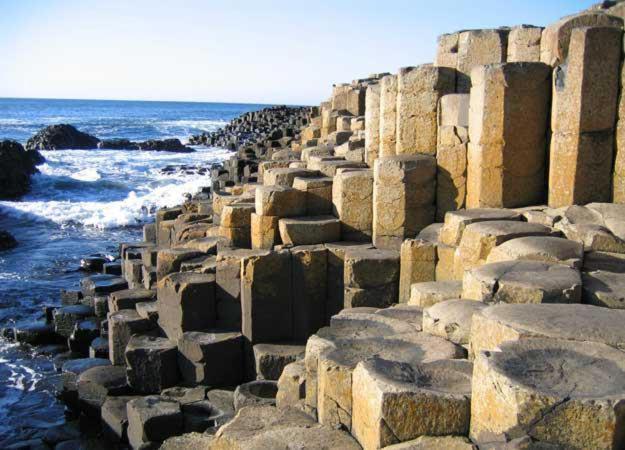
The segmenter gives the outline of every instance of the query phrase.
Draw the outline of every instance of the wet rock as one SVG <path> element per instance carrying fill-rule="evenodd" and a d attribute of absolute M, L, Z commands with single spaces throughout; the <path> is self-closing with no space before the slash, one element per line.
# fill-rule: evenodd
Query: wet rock
<path fill-rule="evenodd" d="M 100 365 L 86 370 L 79 375 L 77 381 L 78 394 L 80 406 L 83 413 L 90 417 L 99 418 L 101 408 L 107 396 L 112 396 L 125 395 L 129 393 L 129 389 L 126 378 L 126 368 L 122 366 Z"/>
<path fill-rule="evenodd" d="M 17 246 L 17 241 L 9 232 L 2 230 L 0 230 L 0 251 L 7 250 L 11 249 Z"/>
<path fill-rule="evenodd" d="M 50 324 L 34 322 L 36 323 L 31 323 L 21 326 L 15 327 L 14 332 L 14 337 L 17 342 L 33 345 L 41 345 L 54 343 L 58 343 L 60 336 L 55 333 L 55 327 Z"/>
<path fill-rule="evenodd" d="M 93 308 L 85 305 L 72 305 L 70 306 L 66 306 L 59 308 L 54 311 L 54 316 L 55 332 L 59 335 L 68 338 L 70 337 L 74 330 L 76 325 L 88 317 L 94 314 Z"/>
<path fill-rule="evenodd" d="M 97 148 L 100 149 L 128 150 L 139 150 L 139 144 L 135 142 L 129 141 L 131 140 L 120 138 L 115 139 L 106 139 L 102 140 L 97 144 Z"/>
<path fill-rule="evenodd" d="M 127 289 L 127 282 L 122 278 L 112 275 L 106 275 L 103 274 L 99 275 L 95 275 L 84 278 L 80 282 L 82 294 L 86 297 L 90 296 L 92 297 L 100 295 L 109 294 L 118 290 Z"/>
<path fill-rule="evenodd" d="M 23 146 L 16 141 L 8 140 L 0 140 L 0 198 L 5 199 L 13 199 L 21 196 L 25 194 L 30 190 L 31 183 L 30 176 L 38 172 L 36 165 L 41 164 L 44 160 L 37 150 L 25 151 Z"/>
<path fill-rule="evenodd" d="M 108 339 L 103 337 L 96 337 L 91 343 L 89 347 L 89 358 L 103 358 L 108 360 L 109 356 L 109 352 Z"/>
<path fill-rule="evenodd" d="M 74 352 L 86 355 L 88 354 L 91 342 L 100 335 L 100 325 L 98 320 L 93 318 L 78 322 L 75 326 L 73 331 L 68 340 L 69 349 Z"/>
<path fill-rule="evenodd" d="M 51 150 L 74 149 L 96 149 L 99 141 L 96 137 L 80 131 L 73 126 L 68 124 L 60 124 L 46 127 L 38 132 L 26 142 L 26 150 Z"/>
<path fill-rule="evenodd" d="M 127 441 L 128 418 L 127 413 L 127 403 L 131 400 L 142 398 L 137 396 L 107 396 L 101 408 L 102 426 L 103 434 L 110 440 L 114 442 Z"/>

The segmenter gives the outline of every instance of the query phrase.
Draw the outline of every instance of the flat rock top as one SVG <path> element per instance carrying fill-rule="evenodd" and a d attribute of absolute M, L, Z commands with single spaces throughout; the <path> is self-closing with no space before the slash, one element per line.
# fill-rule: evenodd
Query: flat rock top
<path fill-rule="evenodd" d="M 447 300 L 436 304 L 427 308 L 424 313 L 432 319 L 436 321 L 444 319 L 445 323 L 453 323 L 464 324 L 469 323 L 473 314 L 487 308 L 487 304 L 479 301 L 467 300 L 459 299 L 461 300 Z"/>
<path fill-rule="evenodd" d="M 404 336 L 397 338 L 376 337 L 364 339 L 345 339 L 338 342 L 336 348 L 329 351 L 319 359 L 329 360 L 338 365 L 352 368 L 359 362 L 374 356 L 393 361 L 415 363 L 446 359 L 453 359 L 463 357 L 463 353 L 461 348 L 444 339 L 419 332 L 413 332 L 412 336 Z"/>
<path fill-rule="evenodd" d="M 80 358 L 66 361 L 62 366 L 61 372 L 66 373 L 70 373 L 79 374 L 91 368 L 101 366 L 110 366 L 111 362 L 107 359 L 99 358 Z"/>
<path fill-rule="evenodd" d="M 117 387 L 126 385 L 126 368 L 123 366 L 109 366 L 101 365 L 99 366 L 93 367 L 81 373 L 78 379 L 78 383 L 87 382 L 97 384 L 107 387 Z"/>
<path fill-rule="evenodd" d="M 156 298 L 156 290 L 140 289 L 125 289 L 123 290 L 117 291 L 110 294 L 111 297 L 117 299 L 128 299 L 151 298 Z"/>
<path fill-rule="evenodd" d="M 303 355 L 305 351 L 305 345 L 285 344 L 256 344 L 253 348 L 255 354 L 261 355 L 265 354 L 275 356 L 296 356 Z"/>
<path fill-rule="evenodd" d="M 391 250 L 387 250 L 371 248 L 351 248 L 346 251 L 345 256 L 346 259 L 354 260 L 356 261 L 360 260 L 371 261 L 395 261 L 399 260 L 399 252 Z"/>
<path fill-rule="evenodd" d="M 166 338 L 144 335 L 133 335 L 127 345 L 126 351 L 143 350 L 149 351 L 168 350 L 173 350 L 177 348 L 176 343 Z"/>
<path fill-rule="evenodd" d="M 584 288 L 596 292 L 613 293 L 625 296 L 625 277 L 623 274 L 604 271 L 599 270 L 584 274 L 583 276 L 584 284 Z"/>
<path fill-rule="evenodd" d="M 145 423 L 149 419 L 154 417 L 175 415 L 180 413 L 180 405 L 177 401 L 156 396 L 153 395 L 130 400 L 127 405 L 128 414 L 135 413 L 140 417 L 142 423 Z"/>
<path fill-rule="evenodd" d="M 206 274 L 195 272 L 177 272 L 169 274 L 165 277 L 163 281 L 168 284 L 197 284 L 210 283 L 215 282 L 215 274 Z"/>
<path fill-rule="evenodd" d="M 59 308 L 54 311 L 54 315 L 68 315 L 85 316 L 89 316 L 93 314 L 93 308 L 86 305 L 79 304 L 75 305 L 64 306 Z"/>
<path fill-rule="evenodd" d="M 235 332 L 185 332 L 180 340 L 180 344 L 183 344 L 185 342 L 190 342 L 199 345 L 208 345 L 226 341 L 239 338 L 242 336 L 241 333 Z"/>
<path fill-rule="evenodd" d="M 528 334 L 578 341 L 589 341 L 600 342 L 616 346 L 625 346 L 625 310 L 616 310 L 590 305 L 572 304 L 498 304 L 482 310 L 479 314 L 487 319 L 496 321 Z"/>
<path fill-rule="evenodd" d="M 305 450 L 337 448 L 348 450 L 355 450 L 361 448 L 349 434 L 318 424 L 307 414 L 295 408 L 277 408 L 269 406 L 250 406 L 240 409 L 233 420 L 221 427 L 216 435 L 216 442 L 227 448 L 235 447 L 244 450 L 267 450 L 292 448 Z"/>
<path fill-rule="evenodd" d="M 375 311 L 375 314 L 380 316 L 387 317 L 405 322 L 413 326 L 420 331 L 422 326 L 423 309 L 419 306 L 404 304 L 399 304 L 383 309 L 379 309 Z"/>
<path fill-rule="evenodd" d="M 411 287 L 419 292 L 428 293 L 435 293 L 443 296 L 447 295 L 451 298 L 457 298 L 462 291 L 462 281 L 452 280 L 447 281 L 437 281 L 414 283 Z"/>
<path fill-rule="evenodd" d="M 512 381 L 521 384 L 526 388 L 550 395 L 568 398 L 599 398 L 608 397 L 625 398 L 625 353 L 603 344 L 591 342 L 578 342 L 562 340 L 535 338 L 501 344 L 501 352 L 488 352 L 483 355 L 489 358 L 489 366 Z"/>
<path fill-rule="evenodd" d="M 109 322 L 119 322 L 132 321 L 145 320 L 138 314 L 136 310 L 127 309 L 129 310 L 121 310 L 110 314 L 108 318 Z"/>
<path fill-rule="evenodd" d="M 553 233 L 552 229 L 546 226 L 539 224 L 526 222 L 507 220 L 493 220 L 491 221 L 484 221 L 470 224 L 466 226 L 464 237 L 469 232 L 483 235 L 502 236 L 506 235 L 523 234 L 548 235 Z"/>
<path fill-rule="evenodd" d="M 401 320 L 396 319 L 375 314 L 363 313 L 354 313 L 352 314 L 336 315 L 331 318 L 331 323 L 330 327 L 322 328 L 317 334 L 322 337 L 331 336 L 356 338 L 361 337 L 384 336 L 389 336 L 410 333 L 414 333 L 414 328 L 409 324 Z"/>
<path fill-rule="evenodd" d="M 467 395 L 471 395 L 471 384 L 473 364 L 466 360 L 447 360 L 433 361 L 428 363 L 414 364 L 387 360 L 375 356 L 362 362 L 361 366 L 377 379 L 398 389 L 422 389 L 446 393 Z"/>
<path fill-rule="evenodd" d="M 581 243 L 558 237 L 550 236 L 530 236 L 512 239 L 503 243 L 494 249 L 492 253 L 499 253 L 511 256 L 526 256 L 530 257 L 535 256 L 542 256 L 564 261 L 570 259 L 582 259 L 584 255 L 583 245 Z"/>
<path fill-rule="evenodd" d="M 479 279 L 488 280 L 519 280 L 530 281 L 533 279 L 538 283 L 540 277 L 541 284 L 543 282 L 555 281 L 556 277 L 570 275 L 578 279 L 580 278 L 579 272 L 576 270 L 564 265 L 545 262 L 533 261 L 522 261 L 508 261 L 486 264 L 470 271 L 472 275 Z"/>
<path fill-rule="evenodd" d="M 430 225 L 429 225 L 420 231 L 416 238 L 424 240 L 433 243 L 438 243 L 439 239 L 440 232 L 443 226 L 443 223 L 435 223 Z"/>

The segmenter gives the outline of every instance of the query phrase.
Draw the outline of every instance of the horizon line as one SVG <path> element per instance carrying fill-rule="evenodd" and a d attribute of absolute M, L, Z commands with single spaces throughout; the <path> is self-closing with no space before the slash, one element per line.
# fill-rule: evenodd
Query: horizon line
<path fill-rule="evenodd" d="M 193 100 L 159 100 L 153 99 L 149 100 L 145 99 L 124 99 L 102 98 L 69 98 L 47 97 L 10 97 L 0 96 L 0 100 L 47 100 L 70 101 L 99 101 L 122 102 L 140 102 L 163 103 L 189 103 L 212 104 L 252 105 L 265 106 L 276 106 L 303 107 L 314 106 L 312 105 L 281 103 L 264 103 L 242 102 L 213 101 Z"/>

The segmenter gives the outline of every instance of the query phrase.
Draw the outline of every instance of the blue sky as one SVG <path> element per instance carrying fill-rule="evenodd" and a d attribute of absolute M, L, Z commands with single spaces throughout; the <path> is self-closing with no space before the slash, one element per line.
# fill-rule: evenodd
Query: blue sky
<path fill-rule="evenodd" d="M 36 97 L 216 101 L 304 104 L 317 104 L 330 94 L 332 82 L 345 82 L 377 72 L 395 72 L 399 67 L 431 62 L 434 58 L 436 37 L 440 34 L 461 29 L 523 24 L 546 25 L 565 15 L 584 9 L 599 0 L 413 0 L 251 1 L 243 0 L 179 0 L 175 2 L 154 0 L 0 0 L 0 97 Z"/>

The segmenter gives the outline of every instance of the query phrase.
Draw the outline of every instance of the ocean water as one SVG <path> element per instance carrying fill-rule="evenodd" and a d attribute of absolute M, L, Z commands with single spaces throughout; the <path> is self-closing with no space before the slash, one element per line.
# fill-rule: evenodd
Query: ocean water
<path fill-rule="evenodd" d="M 39 166 L 40 173 L 33 177 L 32 192 L 17 201 L 0 201 L 0 228 L 10 231 L 20 243 L 16 249 L 0 253 L 0 328 L 41 319 L 43 305 L 59 305 L 59 289 L 76 287 L 84 273 L 78 271 L 80 258 L 93 253 L 115 254 L 119 242 L 141 239 L 141 225 L 152 220 L 152 213 L 156 208 L 180 204 L 184 196 L 210 184 L 209 176 L 179 171 L 167 174 L 160 170 L 168 166 L 193 165 L 207 167 L 228 157 L 228 152 L 222 149 L 196 147 L 197 152 L 189 154 L 111 150 L 72 150 L 41 152 L 47 161 Z M 215 130 L 241 114 L 264 107 L 260 105 L 164 102 L 10 99 L 0 99 L 0 139 L 14 139 L 23 143 L 38 130 L 49 124 L 69 123 L 84 131 L 102 138 L 124 138 L 139 140 L 177 137 L 184 141 L 192 134 Z M 49 356 L 38 354 L 35 349 L 14 344 L 0 338 L 0 449 L 13 442 L 39 436 L 48 428 L 64 421 L 64 407 L 55 399 L 54 388 L 59 379 Z"/>

